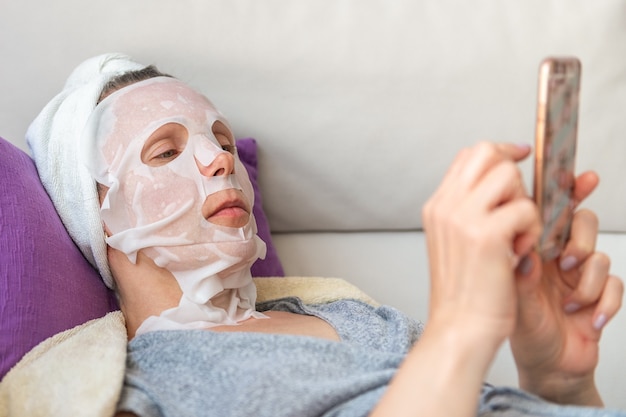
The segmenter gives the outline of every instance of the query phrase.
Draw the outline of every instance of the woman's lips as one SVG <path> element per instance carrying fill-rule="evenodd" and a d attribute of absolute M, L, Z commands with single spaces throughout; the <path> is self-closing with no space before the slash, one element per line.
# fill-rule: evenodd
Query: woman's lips
<path fill-rule="evenodd" d="M 241 191 L 232 189 L 233 190 L 224 190 L 208 196 L 203 207 L 203 216 L 209 222 L 221 225 L 235 227 L 242 227 L 247 223 L 250 215 L 250 211 L 249 206 L 246 202 Z"/>
<path fill-rule="evenodd" d="M 232 205 L 226 204 L 217 209 L 213 214 L 209 216 L 209 218 L 217 216 L 234 216 L 244 214 L 248 214 L 243 207 L 237 204 Z"/>

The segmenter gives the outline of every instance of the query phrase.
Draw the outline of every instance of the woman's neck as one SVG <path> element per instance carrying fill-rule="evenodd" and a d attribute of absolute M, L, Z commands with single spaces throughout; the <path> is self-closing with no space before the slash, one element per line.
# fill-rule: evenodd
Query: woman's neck
<path fill-rule="evenodd" d="M 119 251 L 109 248 L 108 253 L 109 263 L 115 279 L 120 302 L 120 307 L 125 317 L 128 336 L 129 340 L 133 338 L 138 327 L 150 316 L 158 316 L 163 311 L 177 306 L 182 296 L 182 291 L 173 275 L 168 271 L 159 267 L 147 256 L 139 252 L 135 264 L 131 263 L 126 255 Z"/>

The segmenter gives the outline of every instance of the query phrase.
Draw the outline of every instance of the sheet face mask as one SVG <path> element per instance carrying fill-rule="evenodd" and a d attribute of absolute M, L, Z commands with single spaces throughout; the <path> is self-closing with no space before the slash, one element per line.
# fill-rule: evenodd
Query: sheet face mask
<path fill-rule="evenodd" d="M 218 325 L 233 324 L 252 317 L 266 317 L 255 311 L 256 290 L 249 269 L 255 259 L 265 256 L 265 243 L 256 235 L 256 224 L 251 212 L 254 196 L 252 187 L 244 167 L 236 155 L 229 156 L 211 130 L 215 122 L 221 122 L 227 127 L 228 123 L 206 98 L 178 80 L 167 77 L 157 77 L 130 85 L 115 92 L 103 100 L 90 116 L 81 143 L 84 160 L 96 181 L 109 188 L 101 206 L 101 216 L 111 235 L 107 239 L 108 245 L 126 254 L 131 262 L 135 263 L 140 250 L 160 266 L 173 274 L 183 292 L 179 305 L 149 318 L 139 327 L 136 334 L 157 330 L 195 328 L 206 328 Z M 247 224 L 242 227 L 221 226 L 206 220 L 201 211 L 207 197 L 226 190 L 240 190 L 247 200 L 250 214 Z M 183 137 L 173 135 L 181 145 L 175 158 L 156 164 L 142 162 L 142 155 L 147 142 L 156 131 L 171 124 L 183 128 Z M 234 174 L 206 176 L 199 170 L 224 157 L 234 158 Z M 154 153 L 162 153 L 174 148 L 168 145 Z"/>

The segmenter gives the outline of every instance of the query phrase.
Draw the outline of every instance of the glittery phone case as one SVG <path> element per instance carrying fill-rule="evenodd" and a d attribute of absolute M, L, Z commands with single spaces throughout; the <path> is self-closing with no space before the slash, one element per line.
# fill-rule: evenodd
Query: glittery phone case
<path fill-rule="evenodd" d="M 579 59 L 572 57 L 552 57 L 544 59 L 540 66 L 537 110 L 534 182 L 534 198 L 539 208 L 544 228 L 538 248 L 543 260 L 554 259 L 559 255 L 569 236 L 574 204 L 572 196 L 575 177 L 574 171 L 576 152 L 579 94 L 581 73 L 581 65 Z"/>

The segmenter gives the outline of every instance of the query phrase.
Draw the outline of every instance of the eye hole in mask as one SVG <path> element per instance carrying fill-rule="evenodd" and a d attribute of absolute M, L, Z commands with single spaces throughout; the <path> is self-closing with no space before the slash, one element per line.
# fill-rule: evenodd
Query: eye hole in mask
<path fill-rule="evenodd" d="M 234 155 L 236 153 L 236 149 L 234 137 L 232 133 L 228 127 L 221 121 L 218 120 L 213 123 L 212 127 L 212 131 L 222 149 Z"/>
<path fill-rule="evenodd" d="M 148 139 L 144 145 L 141 152 L 141 161 L 147 165 L 155 167 L 164 165 L 173 160 L 184 150 L 187 144 L 189 133 L 187 129 L 182 125 L 178 123 L 167 123 L 157 129 Z"/>
<path fill-rule="evenodd" d="M 186 127 L 178 123 L 171 122 L 159 127 L 147 140 L 141 152 L 141 158 L 142 162 L 149 166 L 155 167 L 164 165 L 175 159 L 185 149 L 189 137 L 189 133 Z M 225 124 L 218 120 L 212 126 L 212 132 L 222 149 L 234 155 L 236 152 L 236 148 L 234 144 L 234 138 L 232 134 Z"/>

